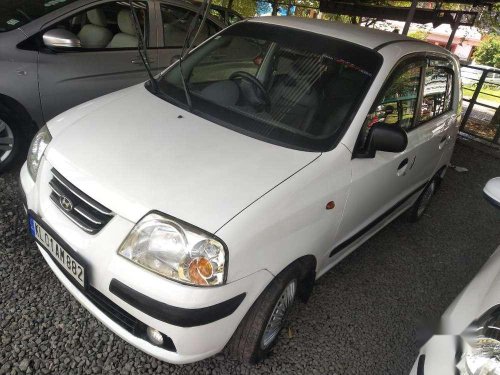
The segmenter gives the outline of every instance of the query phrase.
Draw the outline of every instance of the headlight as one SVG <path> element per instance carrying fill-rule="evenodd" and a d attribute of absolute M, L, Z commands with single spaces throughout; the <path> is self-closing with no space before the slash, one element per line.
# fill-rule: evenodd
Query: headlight
<path fill-rule="evenodd" d="M 47 127 L 48 126 L 43 126 L 38 132 L 33 139 L 30 146 L 27 158 L 27 167 L 30 174 L 33 180 L 36 181 L 37 174 L 39 167 L 41 159 L 47 146 L 52 139 L 52 137 Z"/>
<path fill-rule="evenodd" d="M 500 375 L 500 308 L 496 308 L 493 312 L 488 312 L 480 318 L 471 324 L 464 334 L 464 348 L 462 357 L 457 366 L 461 375 Z"/>
<path fill-rule="evenodd" d="M 157 213 L 151 213 L 139 221 L 119 248 L 118 254 L 147 269 L 173 280 L 188 284 L 202 286 L 212 286 L 222 284 L 225 280 L 226 250 L 224 245 L 212 235 L 190 225 Z"/>

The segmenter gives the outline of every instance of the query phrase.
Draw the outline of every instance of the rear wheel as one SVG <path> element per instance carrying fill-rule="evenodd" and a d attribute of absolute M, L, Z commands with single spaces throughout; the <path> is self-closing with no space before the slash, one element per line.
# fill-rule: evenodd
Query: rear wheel
<path fill-rule="evenodd" d="M 277 341 L 279 334 L 286 322 L 287 318 L 296 296 L 299 282 L 297 268 L 293 265 L 287 268 L 277 276 L 262 293 L 248 312 L 239 326 L 228 345 L 228 349 L 231 355 L 241 361 L 251 363 L 256 363 L 266 358 L 272 348 Z"/>
<path fill-rule="evenodd" d="M 410 209 L 409 214 L 409 221 L 414 222 L 418 221 L 424 214 L 431 200 L 431 199 L 435 192 L 437 187 L 437 177 L 434 177 L 426 186 L 424 190 L 414 204 Z"/>

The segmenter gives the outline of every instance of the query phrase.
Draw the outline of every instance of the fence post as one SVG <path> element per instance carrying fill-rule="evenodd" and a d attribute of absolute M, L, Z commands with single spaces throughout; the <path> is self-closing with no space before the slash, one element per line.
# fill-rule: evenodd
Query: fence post
<path fill-rule="evenodd" d="M 483 70 L 482 74 L 477 84 L 477 86 L 469 102 L 468 108 L 467 109 L 462 119 L 462 122 L 460 126 L 460 130 L 463 130 L 473 108 L 480 93 L 482 87 L 489 72 L 488 70 Z"/>
<path fill-rule="evenodd" d="M 498 144 L 498 140 L 500 139 L 500 105 L 496 110 L 494 115 L 492 119 L 493 125 L 494 125 L 498 128 L 496 128 L 496 132 L 492 142 L 495 144 Z"/>

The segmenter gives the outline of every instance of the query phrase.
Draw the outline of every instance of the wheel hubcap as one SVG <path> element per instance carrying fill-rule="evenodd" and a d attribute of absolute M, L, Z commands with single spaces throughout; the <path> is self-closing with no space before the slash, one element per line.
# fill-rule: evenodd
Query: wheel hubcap
<path fill-rule="evenodd" d="M 292 280 L 285 288 L 279 298 L 275 306 L 267 324 L 261 341 L 261 348 L 264 349 L 268 348 L 276 338 L 282 327 L 284 321 L 294 300 L 296 292 L 297 286 L 297 280 Z"/>
<path fill-rule="evenodd" d="M 13 150 L 14 144 L 14 135 L 11 128 L 9 127 L 7 123 L 0 119 L 0 162 L 3 162 L 9 157 Z"/>
<path fill-rule="evenodd" d="M 436 182 L 432 181 L 425 191 L 422 197 L 417 213 L 419 217 L 422 215 L 429 203 L 432 196 L 433 196 L 435 188 L 435 183 Z"/>

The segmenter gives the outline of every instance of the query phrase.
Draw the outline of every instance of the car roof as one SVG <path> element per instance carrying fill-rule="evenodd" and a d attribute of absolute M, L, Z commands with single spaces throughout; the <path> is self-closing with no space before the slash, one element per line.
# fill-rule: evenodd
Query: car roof
<path fill-rule="evenodd" d="M 396 42 L 415 42 L 425 44 L 430 51 L 435 51 L 443 53 L 450 53 L 442 48 L 420 40 L 412 38 L 396 33 L 358 26 L 358 25 L 349 24 L 333 21 L 289 16 L 285 17 L 273 16 L 262 17 L 249 19 L 247 22 L 272 24 L 287 27 L 298 29 L 333 37 L 351 42 L 371 49 L 376 49 L 380 48 L 384 45 Z"/>

